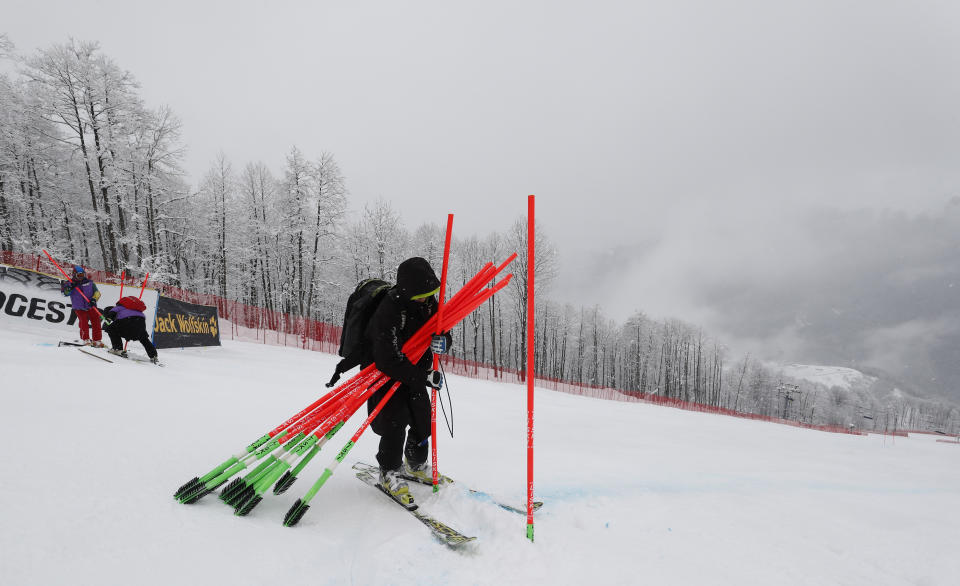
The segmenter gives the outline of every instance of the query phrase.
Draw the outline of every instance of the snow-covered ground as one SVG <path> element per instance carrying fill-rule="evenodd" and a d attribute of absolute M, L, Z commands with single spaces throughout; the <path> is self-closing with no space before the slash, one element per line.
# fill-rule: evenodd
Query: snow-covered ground
<path fill-rule="evenodd" d="M 0 460 L 0 585 L 255 584 L 677 584 L 956 585 L 960 579 L 960 446 L 936 442 L 934 437 L 847 436 L 640 404 L 608 402 L 537 390 L 535 495 L 546 503 L 536 520 L 536 542 L 525 540 L 525 519 L 457 489 L 418 493 L 422 507 L 478 540 L 462 552 L 445 548 L 414 518 L 353 477 L 349 463 L 373 460 L 377 438 L 368 431 L 317 497 L 297 528 L 282 527 L 282 515 L 309 487 L 361 422 L 356 416 L 283 496 L 269 495 L 249 517 L 238 518 L 212 494 L 193 506 L 179 505 L 171 495 L 183 482 L 212 468 L 320 395 L 336 361 L 332 356 L 294 349 L 226 341 L 222 348 L 161 351 L 166 368 L 130 362 L 108 364 L 71 349 L 44 345 L 62 336 L 55 332 L 0 321 L 0 422 L 7 441 Z M 525 388 L 451 377 L 456 437 L 440 436 L 440 468 L 460 482 L 522 504 L 525 479 Z"/>

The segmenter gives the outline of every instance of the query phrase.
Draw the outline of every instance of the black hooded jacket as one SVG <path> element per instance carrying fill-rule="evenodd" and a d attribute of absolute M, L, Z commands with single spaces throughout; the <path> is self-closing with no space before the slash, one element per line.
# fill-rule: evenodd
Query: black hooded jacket
<path fill-rule="evenodd" d="M 363 361 L 363 367 L 374 362 L 379 370 L 392 379 L 410 387 L 424 388 L 426 384 L 426 374 L 432 362 L 432 353 L 428 350 L 415 366 L 402 352 L 403 346 L 428 320 L 437 310 L 437 301 L 432 295 L 423 302 L 413 301 L 412 297 L 436 290 L 441 284 L 426 259 L 415 257 L 405 261 L 398 267 L 397 284 L 386 293 L 367 325 L 365 346 L 367 353 Z"/>

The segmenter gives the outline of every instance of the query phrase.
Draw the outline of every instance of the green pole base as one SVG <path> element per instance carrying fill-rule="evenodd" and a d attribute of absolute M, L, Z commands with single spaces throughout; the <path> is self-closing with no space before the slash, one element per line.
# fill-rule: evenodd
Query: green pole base
<path fill-rule="evenodd" d="M 174 494 L 174 498 L 179 500 L 180 497 L 188 492 L 192 492 L 196 488 L 202 484 L 198 477 L 194 477 L 194 478 L 180 487 Z"/>
<path fill-rule="evenodd" d="M 307 511 L 309 509 L 309 505 L 298 499 L 294 505 L 289 509 L 284 518 L 283 526 L 291 527 L 297 524 Z"/>
<path fill-rule="evenodd" d="M 289 469 L 278 481 L 273 490 L 275 495 L 280 495 L 287 491 L 293 484 L 297 480 L 297 476 L 293 475 Z"/>
<path fill-rule="evenodd" d="M 534 542 L 534 525 L 531 523 L 527 525 L 527 538 L 532 542 Z"/>

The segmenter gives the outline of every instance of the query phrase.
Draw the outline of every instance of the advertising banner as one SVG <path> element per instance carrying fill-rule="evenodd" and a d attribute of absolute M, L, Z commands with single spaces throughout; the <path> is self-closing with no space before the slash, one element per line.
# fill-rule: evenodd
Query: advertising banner
<path fill-rule="evenodd" d="M 35 326 L 51 328 L 60 330 L 59 336 L 76 338 L 79 334 L 70 298 L 61 294 L 60 287 L 61 279 L 54 276 L 0 264 L 0 322 L 16 326 Z M 120 286 L 96 283 L 101 296 L 96 305 L 101 309 L 115 304 L 120 296 Z M 144 292 L 142 299 L 147 307 L 145 313 L 147 325 L 152 324 L 156 314 L 158 294 L 156 290 L 148 288 Z M 140 286 L 126 285 L 124 289 L 124 295 L 138 296 L 140 292 Z"/>
<path fill-rule="evenodd" d="M 193 304 L 159 295 L 158 307 L 153 336 L 153 343 L 158 349 L 206 346 L 220 346 L 218 315 L 217 307 Z"/>

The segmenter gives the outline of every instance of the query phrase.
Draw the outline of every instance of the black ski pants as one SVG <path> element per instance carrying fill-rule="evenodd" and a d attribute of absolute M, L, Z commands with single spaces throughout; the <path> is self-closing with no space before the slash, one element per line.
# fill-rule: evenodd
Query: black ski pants
<path fill-rule="evenodd" d="M 394 470 L 401 467 L 404 455 L 411 465 L 418 465 L 426 462 L 429 452 L 429 439 L 431 431 L 431 408 L 430 399 L 425 387 L 416 389 L 401 385 L 371 424 L 373 431 L 380 436 L 379 450 L 377 454 L 377 461 L 382 469 Z M 368 402 L 368 415 L 377 406 L 391 385 L 389 383 L 372 395 Z"/>
<path fill-rule="evenodd" d="M 109 336 L 112 348 L 116 350 L 123 350 L 123 340 L 137 340 L 142 344 L 148 356 L 152 358 L 157 356 L 157 351 L 150 339 L 146 329 L 145 318 L 136 316 L 116 320 L 105 329 Z"/>

